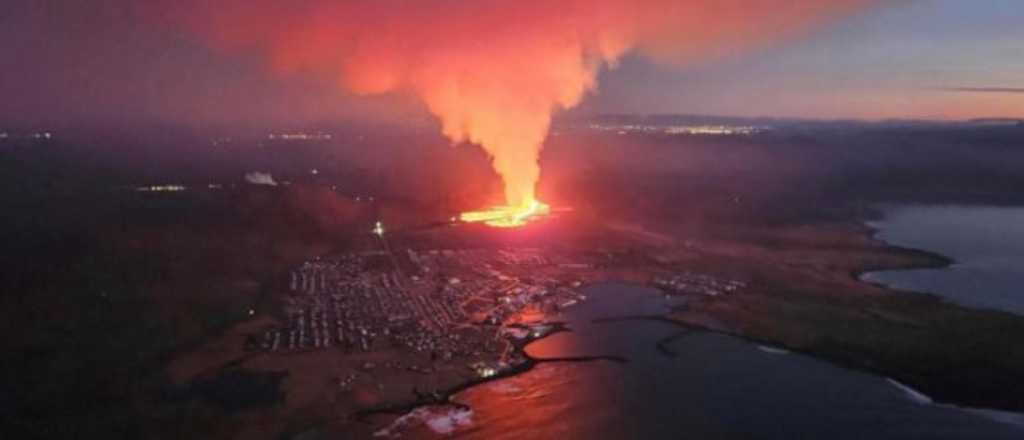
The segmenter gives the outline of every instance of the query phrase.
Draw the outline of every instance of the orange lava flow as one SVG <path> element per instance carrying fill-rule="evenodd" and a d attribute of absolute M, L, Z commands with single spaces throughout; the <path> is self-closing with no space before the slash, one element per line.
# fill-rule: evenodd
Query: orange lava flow
<path fill-rule="evenodd" d="M 460 215 L 461 222 L 474 223 L 481 222 L 492 227 L 509 228 L 520 227 L 525 225 L 530 222 L 550 214 L 551 210 L 549 206 L 537 200 L 532 200 L 520 206 L 500 206 L 491 208 L 486 210 L 465 212 Z"/>

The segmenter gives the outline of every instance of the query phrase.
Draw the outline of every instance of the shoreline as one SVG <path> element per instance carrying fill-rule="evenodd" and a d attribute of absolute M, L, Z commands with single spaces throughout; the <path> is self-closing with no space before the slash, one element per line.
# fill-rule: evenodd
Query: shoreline
<path fill-rule="evenodd" d="M 994 408 L 969 406 L 938 400 L 923 392 L 888 375 L 882 370 L 851 365 L 837 360 L 821 353 L 799 349 L 771 340 L 759 338 L 746 334 L 719 329 L 713 329 L 671 319 L 668 315 L 625 315 L 598 318 L 591 321 L 598 324 L 631 321 L 652 321 L 669 324 L 679 328 L 677 332 L 655 341 L 654 345 L 661 355 L 671 357 L 676 356 L 666 345 L 676 340 L 701 332 L 722 335 L 739 339 L 770 355 L 785 355 L 794 354 L 806 356 L 832 365 L 838 368 L 861 372 L 888 383 L 903 392 L 913 403 L 966 412 L 1000 423 L 1024 428 L 1024 413 Z M 525 353 L 525 346 L 558 332 L 552 332 L 543 336 L 532 339 L 518 347 L 527 358 L 527 362 L 505 370 L 492 377 L 465 383 L 445 391 L 444 395 L 420 400 L 414 403 L 398 407 L 380 408 L 361 412 L 356 420 L 366 423 L 375 415 L 403 416 L 425 407 L 438 406 L 471 411 L 473 406 L 453 400 L 456 395 L 474 387 L 516 376 L 530 371 L 543 362 L 581 362 L 604 361 L 629 362 L 628 359 L 611 359 L 606 356 L 595 356 L 560 358 L 536 358 Z M 615 283 L 646 287 L 642 284 L 610 280 L 602 283 Z M 567 328 L 562 331 L 573 331 Z"/>
<path fill-rule="evenodd" d="M 892 245 L 877 237 L 878 229 L 861 222 L 849 220 L 840 222 L 815 223 L 796 230 L 765 229 L 762 236 L 745 236 L 738 240 L 709 241 L 683 251 L 675 247 L 653 248 L 642 246 L 653 257 L 635 260 L 627 254 L 586 272 L 584 285 L 621 284 L 653 288 L 650 282 L 653 276 L 689 271 L 745 280 L 752 288 L 715 297 L 685 292 L 685 304 L 655 315 L 607 317 L 599 320 L 652 319 L 679 327 L 680 332 L 653 345 L 664 356 L 673 357 L 670 341 L 695 333 L 717 333 L 776 350 L 807 356 L 845 369 L 863 372 L 884 380 L 890 379 L 933 396 L 937 405 L 948 405 L 980 411 L 1024 410 L 1024 401 L 1007 393 L 1018 390 L 983 388 L 970 377 L 981 377 L 989 371 L 970 363 L 966 369 L 954 371 L 948 361 L 966 353 L 963 337 L 946 348 L 935 323 L 948 316 L 965 325 L 964 335 L 982 339 L 995 330 L 974 333 L 986 319 L 1009 323 L 1004 335 L 1024 335 L 1024 319 L 1013 320 L 983 311 L 976 311 L 947 302 L 935 294 L 898 290 L 859 278 L 865 273 L 881 270 L 905 270 L 948 267 L 955 261 L 937 253 Z M 528 344 L 562 331 L 574 331 L 552 314 L 551 329 L 541 335 L 509 340 L 520 362 L 497 370 L 490 376 L 451 375 L 452 370 L 429 373 L 446 378 L 435 388 L 406 390 L 361 408 L 346 401 L 344 418 L 332 418 L 326 408 L 307 418 L 311 426 L 364 430 L 425 407 L 473 408 L 456 400 L 456 395 L 476 386 L 514 377 L 546 362 L 629 362 L 621 358 L 598 357 L 534 358 L 524 351 Z M 999 380 L 1024 378 L 1024 371 L 1011 368 L 991 376 Z M 906 352 L 907 336 L 927 331 L 927 339 Z M 861 337 L 860 332 L 893 337 L 899 343 Z M 1004 364 L 1021 357 L 1012 354 L 998 361 Z M 948 373 L 964 373 L 963 381 Z M 939 319 L 928 318 L 932 312 L 938 312 Z M 975 352 L 965 359 L 976 362 Z M 286 406 L 297 406 L 290 399 Z"/>
<path fill-rule="evenodd" d="M 930 292 L 908 291 L 896 289 L 883 283 L 868 280 L 863 278 L 866 274 L 874 272 L 931 269 L 943 269 L 951 267 L 959 262 L 956 259 L 933 251 L 908 247 L 894 244 L 878 237 L 881 229 L 872 224 L 870 219 L 859 222 L 867 231 L 865 235 L 871 241 L 881 245 L 891 252 L 905 255 L 909 257 L 918 257 L 930 261 L 926 263 L 910 264 L 897 266 L 862 267 L 850 272 L 850 276 L 856 281 L 871 284 L 887 290 L 934 296 L 939 296 Z"/>
<path fill-rule="evenodd" d="M 930 396 L 910 386 L 888 377 L 884 377 L 885 380 L 896 388 L 905 393 L 908 399 L 920 405 L 932 406 L 965 412 L 989 419 L 998 422 L 1012 425 L 1024 428 L 1024 412 L 1017 412 L 986 408 L 964 406 L 948 403 L 937 402 Z"/>
<path fill-rule="evenodd" d="M 416 401 L 408 403 L 402 403 L 360 410 L 354 414 L 356 421 L 367 422 L 369 418 L 378 415 L 404 415 L 423 407 L 432 406 L 452 406 L 458 409 L 471 409 L 469 405 L 463 404 L 453 400 L 455 395 L 474 387 L 516 376 L 527 372 L 544 363 L 560 363 L 565 362 L 580 363 L 599 362 L 603 361 L 619 363 L 627 363 L 628 359 L 616 356 L 587 356 L 544 358 L 535 357 L 526 352 L 526 347 L 532 343 L 559 333 L 573 331 L 563 322 L 545 322 L 544 324 L 554 326 L 553 330 L 538 337 L 531 337 L 516 342 L 515 350 L 525 358 L 524 362 L 499 370 L 493 376 L 479 378 L 461 383 L 443 390 L 438 390 L 428 393 L 418 393 Z"/>
<path fill-rule="evenodd" d="M 741 338 L 750 342 L 764 344 L 813 357 L 836 365 L 911 384 L 916 389 L 924 390 L 937 405 L 949 405 L 981 411 L 996 411 L 1016 414 L 1024 410 L 1024 402 L 1014 390 L 988 388 L 988 393 L 976 388 L 980 381 L 946 381 L 950 374 L 927 375 L 906 366 L 905 359 L 885 353 L 880 346 L 852 346 L 844 349 L 841 340 L 839 345 L 795 344 L 779 337 L 748 331 L 702 326 L 699 321 L 685 321 L 684 325 Z M 890 316 L 900 314 L 899 318 L 927 318 L 928 310 L 935 309 L 963 320 L 994 334 L 996 325 L 987 325 L 986 320 L 999 321 L 997 325 L 1013 328 L 1015 335 L 1024 329 L 1024 318 L 1005 311 L 977 309 L 949 301 L 944 297 L 934 293 L 893 288 L 883 283 L 862 279 L 863 274 L 891 270 L 945 269 L 956 263 L 954 259 L 935 252 L 894 245 L 877 237 L 879 229 L 863 222 L 851 221 L 846 223 L 886 254 L 899 257 L 903 260 L 888 264 L 872 263 L 860 264 L 847 273 L 850 280 L 877 288 L 888 294 L 880 298 L 852 298 L 853 304 L 864 301 L 866 310 L 883 310 L 870 318 L 860 318 L 858 322 L 875 321 L 895 323 L 937 333 L 942 329 L 913 322 L 902 322 Z M 922 346 L 914 348 L 941 358 L 940 353 L 954 352 L 963 347 L 951 348 L 940 345 L 929 346 L 924 341 Z M 1024 377 L 1024 370 L 1009 368 L 1000 371 L 1003 377 Z M 802 298 L 789 298 L 782 301 L 798 304 L 802 301 L 813 302 L 815 294 L 802 293 Z M 925 370 L 942 372 L 949 362 L 925 366 Z M 987 335 L 979 334 L 968 340 L 976 342 L 985 340 Z M 963 369 L 979 370 L 977 365 L 967 364 Z M 894 311 L 884 309 L 890 302 Z M 1013 360 L 998 359 L 1012 364 Z M 811 325 L 810 331 L 820 330 Z M 904 365 L 901 369 L 893 365 Z"/>
<path fill-rule="evenodd" d="M 605 318 L 600 321 L 643 320 L 654 320 L 679 326 L 681 331 L 667 339 L 674 340 L 695 331 L 715 333 L 738 338 L 755 345 L 770 347 L 780 353 L 799 354 L 812 357 L 838 367 L 867 373 L 880 379 L 896 382 L 930 399 L 933 405 L 960 409 L 965 411 L 990 412 L 1024 416 L 1010 408 L 1001 408 L 997 406 L 973 406 L 969 404 L 972 399 L 954 399 L 934 398 L 906 384 L 906 379 L 899 380 L 910 373 L 891 370 L 873 365 L 868 356 L 863 357 L 855 356 L 856 361 L 824 351 L 799 347 L 782 340 L 759 336 L 723 326 L 702 325 L 699 321 L 681 321 L 670 312 L 663 315 L 651 316 L 626 316 Z M 863 275 L 872 272 L 892 270 L 939 269 L 949 267 L 957 262 L 953 259 L 935 252 L 894 245 L 877 237 L 879 229 L 865 222 L 850 223 L 859 229 L 862 236 L 882 249 L 887 254 L 898 257 L 903 261 L 892 264 L 876 264 L 862 265 L 848 272 L 848 276 L 852 281 L 874 286 L 890 293 L 943 300 L 940 296 L 926 292 L 895 289 L 884 284 L 862 279 Z M 545 362 L 586 362 L 596 360 L 609 360 L 602 357 L 595 359 L 562 358 L 540 359 L 528 355 L 525 351 L 526 345 L 560 331 L 572 331 L 565 328 L 523 342 L 515 347 L 527 360 L 521 364 L 502 370 L 493 376 L 466 382 L 428 396 L 420 396 L 415 402 L 357 411 L 356 419 L 364 422 L 370 417 L 377 415 L 403 415 L 422 407 L 438 405 L 469 409 L 469 406 L 452 400 L 455 395 L 473 387 L 515 376 L 529 371 L 539 364 Z M 607 278 L 594 283 L 620 283 L 647 286 L 635 281 Z M 672 356 L 671 350 L 663 349 L 667 341 L 662 340 L 654 344 L 664 356 Z M 949 302 L 950 307 L 971 310 Z M 943 384 L 936 384 L 930 387 L 943 388 Z M 709 312 L 698 313 L 710 318 Z"/>

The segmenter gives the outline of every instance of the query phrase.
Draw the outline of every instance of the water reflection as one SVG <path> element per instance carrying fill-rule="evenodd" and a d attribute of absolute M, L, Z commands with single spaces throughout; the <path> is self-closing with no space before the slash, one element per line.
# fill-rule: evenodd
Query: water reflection
<path fill-rule="evenodd" d="M 707 333 L 695 333 L 666 342 L 677 356 L 667 356 L 656 350 L 656 342 L 679 333 L 679 328 L 661 321 L 637 320 L 596 323 L 592 320 L 617 315 L 648 315 L 664 311 L 664 297 L 650 289 L 619 285 L 601 285 L 588 290 L 590 300 L 573 309 L 564 317 L 573 330 L 528 345 L 528 353 L 542 358 L 593 355 L 621 355 L 630 362 L 543 363 L 525 374 L 469 389 L 455 397 L 472 408 L 472 425 L 456 429 L 450 437 L 465 439 L 621 439 L 632 438 L 659 439 L 757 439 L 761 438 L 898 439 L 912 438 L 953 439 L 966 438 L 1019 439 L 1024 433 L 1019 428 L 999 423 L 960 410 L 916 403 L 886 379 L 844 369 L 802 355 L 767 352 L 736 338 Z M 451 438 L 422 429 L 413 438 Z"/>

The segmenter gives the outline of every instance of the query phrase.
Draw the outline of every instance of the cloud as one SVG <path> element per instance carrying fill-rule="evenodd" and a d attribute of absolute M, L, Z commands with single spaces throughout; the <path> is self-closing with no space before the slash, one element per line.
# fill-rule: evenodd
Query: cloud
<path fill-rule="evenodd" d="M 935 89 L 937 90 L 953 92 L 986 93 L 994 93 L 1017 94 L 1024 94 L 1024 88 L 1012 87 L 939 87 Z"/>

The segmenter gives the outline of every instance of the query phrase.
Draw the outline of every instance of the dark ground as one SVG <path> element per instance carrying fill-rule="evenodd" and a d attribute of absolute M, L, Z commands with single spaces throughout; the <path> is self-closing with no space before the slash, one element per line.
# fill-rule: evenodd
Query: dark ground
<path fill-rule="evenodd" d="M 170 406 L 159 397 L 167 360 L 243 319 L 248 309 L 267 304 L 288 267 L 303 258 L 355 244 L 378 218 L 400 230 L 439 220 L 461 209 L 479 207 L 499 194 L 499 184 L 479 150 L 468 146 L 450 147 L 432 131 L 341 127 L 330 143 L 285 144 L 241 137 L 228 146 L 211 147 L 210 136 L 162 129 L 126 134 L 69 133 L 52 141 L 5 141 L 0 144 L 0 237 L 5 246 L 0 258 L 0 341 L 8 358 L 0 366 L 0 423 L 21 438 L 152 437 L 155 427 L 183 423 L 200 438 L 224 411 L 196 400 Z M 754 137 L 706 137 L 596 133 L 568 123 L 548 142 L 540 193 L 553 206 L 573 206 L 580 216 L 641 224 L 684 240 L 694 238 L 745 243 L 775 262 L 795 255 L 821 263 L 791 269 L 807 283 L 791 283 L 770 265 L 764 267 L 765 290 L 731 305 L 708 304 L 708 310 L 744 334 L 823 355 L 838 362 L 885 372 L 946 399 L 1022 410 L 1024 404 L 1006 393 L 1024 383 L 1024 354 L 1014 348 L 1024 335 L 1024 319 L 994 312 L 974 312 L 917 295 L 841 295 L 849 285 L 827 281 L 837 273 L 849 274 L 874 260 L 868 257 L 832 264 L 869 244 L 842 244 L 866 233 L 851 229 L 832 235 L 803 236 L 800 227 L 820 232 L 838 224 L 841 229 L 873 215 L 879 203 L 1024 204 L 1024 126 L 867 124 L 793 124 Z M 243 173 L 266 170 L 291 186 L 259 187 L 243 183 Z M 189 192 L 155 194 L 134 192 L 133 186 L 166 183 L 190 184 Z"/>

